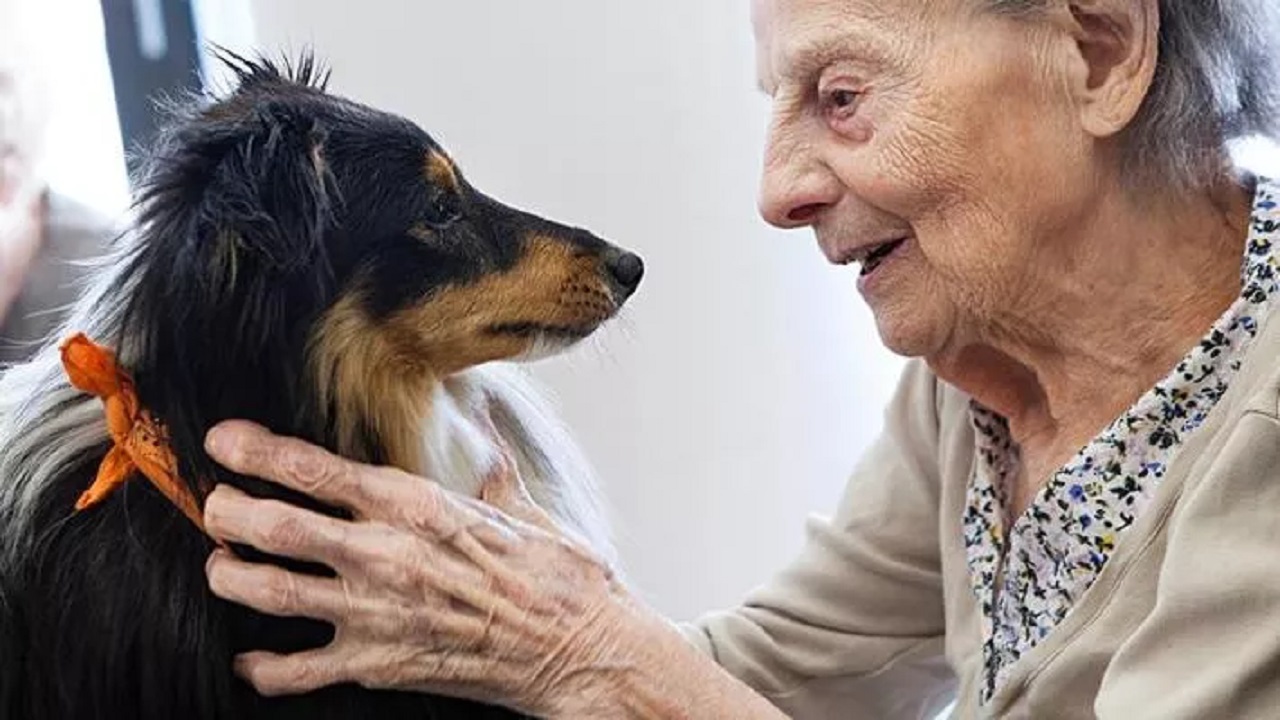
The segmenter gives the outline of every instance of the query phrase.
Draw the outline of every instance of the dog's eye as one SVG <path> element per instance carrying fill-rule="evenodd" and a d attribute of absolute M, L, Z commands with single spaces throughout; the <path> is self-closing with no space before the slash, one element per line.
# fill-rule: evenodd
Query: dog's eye
<path fill-rule="evenodd" d="M 461 216 L 461 201 L 457 193 L 442 189 L 438 189 L 432 194 L 424 221 L 434 228 L 442 228 L 451 224 Z"/>

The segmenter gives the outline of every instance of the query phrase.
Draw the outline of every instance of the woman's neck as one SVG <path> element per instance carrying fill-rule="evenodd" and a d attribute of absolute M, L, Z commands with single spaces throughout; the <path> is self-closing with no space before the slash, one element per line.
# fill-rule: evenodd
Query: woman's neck
<path fill-rule="evenodd" d="M 1011 433 L 1024 454 L 1063 461 L 1164 377 L 1225 311 L 1240 292 L 1240 269 L 1251 206 L 1248 192 L 1234 184 L 1226 189 L 1193 197 L 1134 200 L 1125 192 L 1110 192 L 1078 229 L 1046 243 L 1035 282 L 1010 312 L 984 323 L 972 339 L 930 363 L 939 375 L 1009 421 Z"/>

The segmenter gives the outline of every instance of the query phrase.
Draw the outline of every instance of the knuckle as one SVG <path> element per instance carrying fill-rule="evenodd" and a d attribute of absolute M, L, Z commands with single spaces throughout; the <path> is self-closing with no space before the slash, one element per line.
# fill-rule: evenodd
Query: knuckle
<path fill-rule="evenodd" d="M 389 586 L 396 589 L 409 588 L 415 586 L 419 578 L 417 574 L 407 563 L 400 561 L 396 558 L 384 566 L 385 579 Z"/>
<path fill-rule="evenodd" d="M 263 539 L 268 549 L 281 550 L 292 550 L 304 545 L 311 534 L 309 527 L 301 518 L 294 514 L 277 510 L 263 532 Z"/>
<path fill-rule="evenodd" d="M 364 689 L 369 690 L 385 690 L 389 688 L 402 688 L 403 684 L 401 676 L 404 671 L 399 671 L 395 668 L 379 665 L 365 670 L 354 678 L 354 682 Z"/>
<path fill-rule="evenodd" d="M 442 530 L 444 517 L 447 512 L 446 501 L 441 491 L 432 484 L 424 484 L 422 490 L 414 495 L 412 500 L 405 505 L 403 511 L 404 518 L 412 529 L 420 533 L 437 534 Z"/>
<path fill-rule="evenodd" d="M 295 610 L 298 600 L 296 587 L 287 576 L 275 575 L 265 579 L 262 585 L 265 603 L 273 610 L 281 612 L 289 612 Z"/>
<path fill-rule="evenodd" d="M 255 688 L 263 695 L 269 697 L 277 697 L 310 689 L 305 683 L 306 677 L 303 672 L 292 668 L 288 668 L 269 675 L 262 675 L 255 684 Z"/>
<path fill-rule="evenodd" d="M 330 485 L 338 478 L 339 472 L 335 459 L 310 448 L 296 447 L 284 453 L 281 458 L 281 467 L 282 473 L 290 483 L 303 490 L 314 490 Z"/>
<path fill-rule="evenodd" d="M 404 540 L 393 540 L 385 544 L 383 559 L 376 564 L 381 580 L 390 587 L 399 590 L 419 587 L 423 581 L 423 574 L 420 570 L 422 558 L 415 544 Z"/>
<path fill-rule="evenodd" d="M 318 674 L 310 663 L 296 663 L 291 666 L 285 677 L 285 682 L 289 685 L 296 688 L 308 688 L 314 686 Z"/>

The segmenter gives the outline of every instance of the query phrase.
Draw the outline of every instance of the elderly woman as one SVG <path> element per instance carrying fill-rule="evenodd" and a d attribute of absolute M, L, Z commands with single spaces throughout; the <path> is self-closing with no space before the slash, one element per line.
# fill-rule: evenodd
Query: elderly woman
<path fill-rule="evenodd" d="M 1280 11 L 1273 0 L 759 0 L 756 11 L 760 82 L 775 104 L 761 200 L 764 217 L 780 227 L 812 227 L 828 261 L 861 265 L 857 283 L 889 348 L 913 359 L 888 410 L 883 435 L 858 467 L 834 519 L 814 526 L 803 555 L 743 605 L 679 630 L 642 606 L 604 567 L 529 509 L 514 478 L 497 481 L 498 509 L 439 492 L 430 528 L 405 526 L 396 516 L 398 485 L 387 471 L 357 466 L 243 424 L 226 424 L 210 434 L 211 451 L 231 468 L 292 485 L 359 510 L 343 532 L 322 532 L 316 517 L 217 490 L 207 501 L 207 526 L 222 537 L 253 542 L 287 522 L 300 557 L 382 556 L 345 583 L 334 646 L 296 656 L 245 655 L 239 671 L 265 693 L 288 693 L 340 681 L 477 696 L 548 717 L 930 717 L 955 699 L 958 715 L 1042 718 L 1275 718 L 1280 703 L 1280 330 L 1276 305 L 1280 243 L 1280 187 L 1232 167 L 1227 143 L 1246 135 L 1276 135 Z M 336 614 L 304 578 L 261 571 L 217 554 L 207 568 L 214 592 L 271 613 Z M 360 524 L 388 525 L 402 538 L 393 548 L 361 547 Z M 482 553 L 458 553 L 466 535 L 504 538 Z"/>

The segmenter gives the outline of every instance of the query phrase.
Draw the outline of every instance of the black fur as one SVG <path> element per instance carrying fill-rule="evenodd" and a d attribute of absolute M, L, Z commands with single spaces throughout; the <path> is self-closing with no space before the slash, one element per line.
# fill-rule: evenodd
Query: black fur
<path fill-rule="evenodd" d="M 530 232 L 550 233 L 595 254 L 607 247 L 593 236 L 499 205 L 463 181 L 459 190 L 433 186 L 423 172 L 423 159 L 436 143 L 414 123 L 326 93 L 324 76 L 308 56 L 292 68 L 226 55 L 239 77 L 233 92 L 184 106 L 154 145 L 140 188 L 137 222 L 118 292 L 111 295 L 123 314 L 121 337 L 95 338 L 129 356 L 141 399 L 167 426 L 182 473 L 201 495 L 215 482 L 229 482 L 249 492 L 336 512 L 278 487 L 227 473 L 204 455 L 202 441 L 207 429 L 225 418 L 242 418 L 333 448 L 333 408 L 320 406 L 317 389 L 302 371 L 308 338 L 318 317 L 345 294 L 360 291 L 371 315 L 378 318 L 423 299 L 445 283 L 464 283 L 515 263 Z M 130 482 L 97 508 L 71 514 L 76 496 L 89 485 L 106 444 L 78 459 L 38 500 L 38 510 L 21 532 L 32 549 L 0 575 L 0 718 L 18 720 L 184 720 L 513 717 L 505 710 L 442 698 L 341 686 L 302 696 L 264 699 L 232 674 L 232 656 L 247 649 L 289 651 L 326 644 L 333 630 L 323 623 L 264 617 L 210 596 L 202 569 L 212 544 L 146 482 Z M 435 243 L 409 234 L 423 226 L 436 235 Z M 367 461 L 379 461 L 377 440 L 371 437 Z M 247 557 L 301 567 L 239 548 Z"/>

